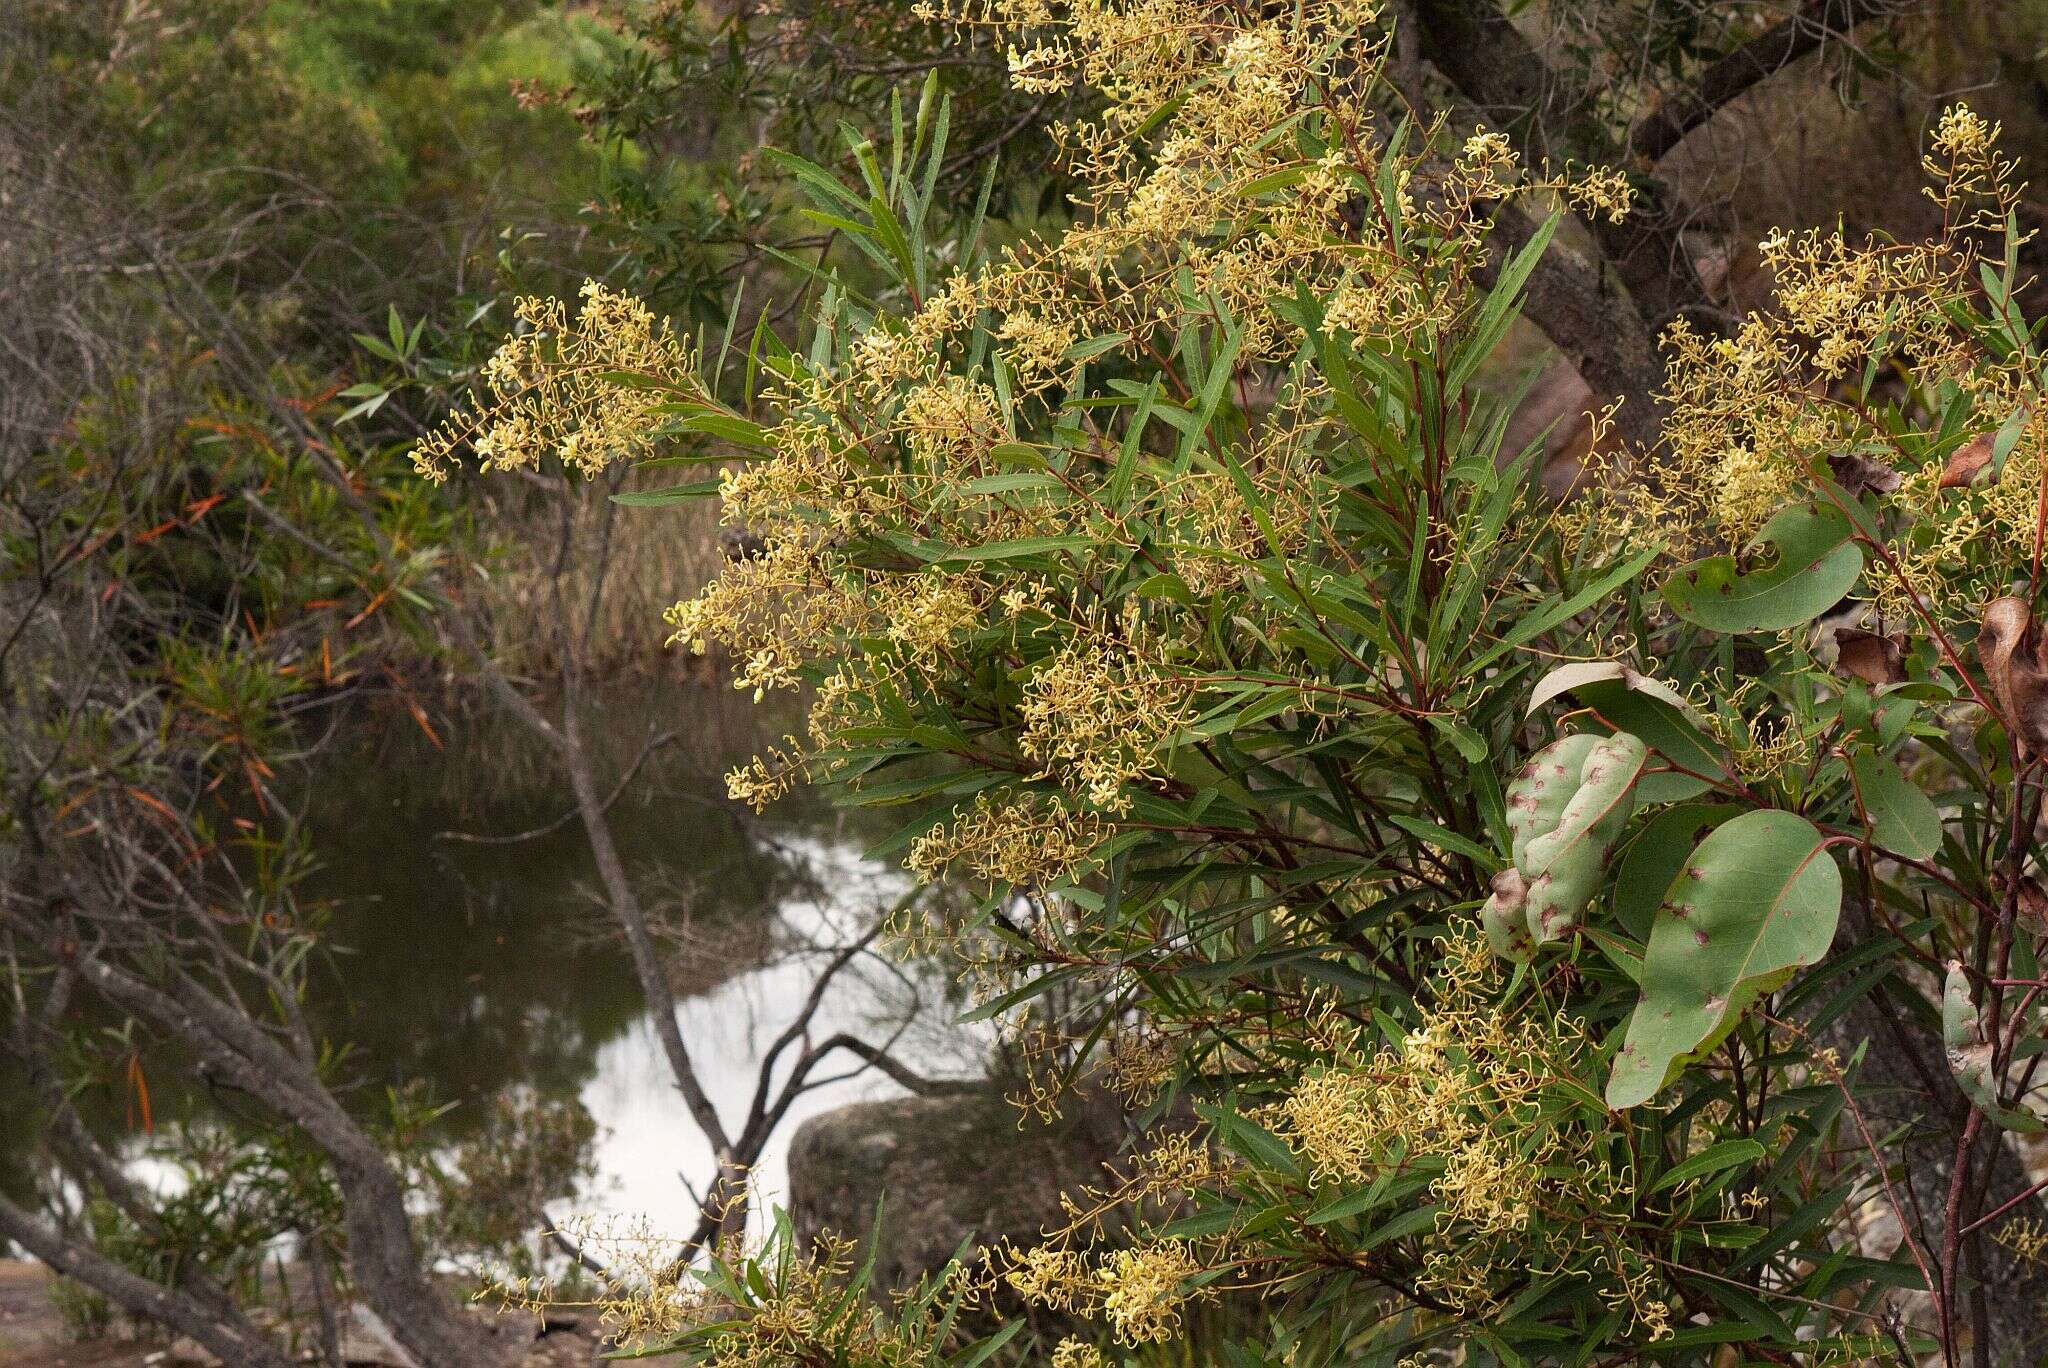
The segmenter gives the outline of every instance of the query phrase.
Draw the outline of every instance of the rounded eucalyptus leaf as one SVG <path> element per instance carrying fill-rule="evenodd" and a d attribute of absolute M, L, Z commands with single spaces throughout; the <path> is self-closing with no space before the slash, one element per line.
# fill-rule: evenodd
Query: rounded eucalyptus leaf
<path fill-rule="evenodd" d="M 1655 913 L 1691 852 L 1714 828 L 1743 811 L 1737 804 L 1691 804 L 1670 807 L 1649 820 L 1622 852 L 1612 893 L 1613 910 L 1622 927 L 1638 940 L 1647 941 L 1653 926 Z"/>
<path fill-rule="evenodd" d="M 1942 1018 L 1944 1045 L 1951 1055 L 1982 1042 L 1977 1011 L 1964 965 L 1953 960 L 1948 963 L 1942 1002 Z"/>
<path fill-rule="evenodd" d="M 1960 962 L 1950 961 L 1945 979 L 1942 1006 L 1943 1033 L 1948 1063 L 1959 1088 L 1974 1108 L 2003 1129 L 2034 1135 L 2048 1130 L 2048 1125 L 2028 1111 L 2000 1105 L 1995 1049 L 1974 1001 L 1966 970 Z"/>
<path fill-rule="evenodd" d="M 1639 804 L 1670 802 L 1693 798 L 1711 786 L 1708 777 L 1729 771 L 1729 763 L 1715 742 L 1708 739 L 1703 722 L 1670 684 L 1637 676 L 1632 680 L 1596 680 L 1574 687 L 1575 696 L 1611 727 L 1638 736 L 1671 767 L 1644 775 L 1636 792 Z"/>
<path fill-rule="evenodd" d="M 1717 1046 L 1756 999 L 1782 985 L 1797 968 L 1819 962 L 1833 939 L 1841 904 L 1841 876 L 1820 831 L 1802 816 L 1778 810 L 1755 810 L 1725 821 L 1701 842 L 1674 878 L 1655 916 L 1644 959 L 1641 998 L 1626 1026 L 1606 1092 L 1607 1104 L 1618 1109 L 1641 1105 L 1669 1084 L 1687 1061 Z"/>
<path fill-rule="evenodd" d="M 1840 511 L 1807 501 L 1781 510 L 1765 527 L 1759 539 L 1776 549 L 1770 563 L 1744 573 L 1732 555 L 1711 556 L 1678 571 L 1663 585 L 1663 597 L 1676 614 L 1696 624 L 1723 633 L 1784 630 L 1811 621 L 1839 602 L 1855 584 L 1864 563 L 1861 548 L 1851 541 L 1852 525 Z"/>

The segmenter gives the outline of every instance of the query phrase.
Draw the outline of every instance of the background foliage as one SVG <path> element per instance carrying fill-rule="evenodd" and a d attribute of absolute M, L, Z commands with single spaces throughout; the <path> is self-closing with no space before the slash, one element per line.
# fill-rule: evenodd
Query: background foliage
<path fill-rule="evenodd" d="M 232 929 L 254 1021 L 306 1045 L 312 1086 L 347 1090 L 292 1008 L 325 923 L 296 893 L 309 854 L 274 781 L 318 736 L 306 723 L 350 691 L 389 690 L 432 738 L 431 708 L 495 677 L 561 682 L 638 660 L 654 605 L 757 696 L 789 689 L 808 717 L 730 786 L 763 804 L 810 780 L 902 819 L 879 853 L 975 891 L 969 914 L 905 917 L 903 944 L 953 956 L 1034 1069 L 1023 1102 L 1049 1109 L 1079 1080 L 1119 1089 L 1141 1139 L 1042 1246 L 975 1255 L 879 1311 L 859 1245 L 719 1242 L 696 1284 L 662 1251 L 606 1294 L 622 1335 L 717 1363 L 1209 1357 L 1237 1362 L 2031 1362 L 2040 1240 L 2017 1138 L 2037 1131 L 2040 703 L 2041 371 L 2029 297 L 2036 211 L 1983 117 L 1914 104 L 1932 197 L 1819 206 L 1750 167 L 1774 101 L 1943 80 L 1951 31 L 2026 32 L 2027 15 L 1895 6 L 1197 4 L 563 8 L 539 4 L 17 4 L 6 13 L 7 285 L 29 323 L 7 346 L 9 974 L 61 1029 L 12 1020 L 48 1145 L 74 1162 L 115 1125 L 76 1098 L 148 1103 L 132 1006 L 78 1020 L 63 1006 L 77 889 L 121 889 L 137 913 L 92 949 L 147 976 Z M 281 1232 L 341 1263 L 371 1257 L 333 1150 L 212 1116 L 199 1098 L 158 1143 L 196 1176 L 188 1200 L 153 1211 L 85 1163 L 102 1199 L 60 1216 L 119 1272 L 234 1297 Z M 435 1109 L 403 1095 L 349 1100 L 383 1164 L 442 1203 L 433 1254 L 531 1273 L 521 1211 L 581 1173 L 579 1117 L 505 1113 L 485 1131 L 530 1151 L 421 1149 Z M 1041 1317 L 984 1339 L 987 1300 Z M 2019 78 L 1974 98 L 2023 119 Z M 1539 372 L 1585 382 L 1544 414 Z"/>

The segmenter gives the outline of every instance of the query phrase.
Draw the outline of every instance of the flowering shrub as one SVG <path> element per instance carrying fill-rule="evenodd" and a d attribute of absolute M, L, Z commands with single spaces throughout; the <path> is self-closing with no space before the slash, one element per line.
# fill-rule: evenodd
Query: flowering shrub
<path fill-rule="evenodd" d="M 1050 6 L 1018 0 L 953 15 L 1006 30 L 1025 89 L 1091 85 L 1101 116 L 1054 130 L 1085 183 L 1076 228 L 982 258 L 979 215 L 943 216 L 932 202 L 948 116 L 930 95 L 886 151 L 851 140 L 856 189 L 805 163 L 794 170 L 865 265 L 836 275 L 803 351 L 761 337 L 743 412 L 667 366 L 643 368 L 644 327 L 576 324 L 574 408 L 532 421 L 501 391 L 473 423 L 546 434 L 486 458 L 601 466 L 671 436 L 715 445 L 668 461 L 718 463 L 725 514 L 761 545 L 670 618 L 677 642 L 730 655 L 741 689 L 807 691 L 808 727 L 730 778 L 734 796 L 762 804 L 809 780 L 907 817 L 883 851 L 987 890 L 969 917 L 904 933 L 950 947 L 1040 1066 L 1034 1105 L 1086 1069 L 1118 1085 L 1156 1136 L 1036 1248 L 1006 1251 L 991 1265 L 1012 1291 L 1133 1346 L 1180 1335 L 1192 1300 L 1261 1307 L 1235 1362 L 1692 1362 L 1737 1344 L 1762 1361 L 1867 1362 L 1986 1345 L 1993 1320 L 1969 1288 L 1999 1231 L 1999 1132 L 2032 1129 L 2042 895 L 2031 863 L 2048 664 L 2030 619 L 2047 510 L 2033 336 L 2016 312 L 2011 175 L 1985 126 L 1958 110 L 1938 130 L 1929 166 L 1950 230 L 1928 245 L 1773 239 L 1782 303 L 1718 340 L 1675 330 L 1666 449 L 1606 471 L 1571 505 L 1548 504 L 1528 479 L 1533 453 L 1502 450 L 1506 408 L 1475 385 L 1557 220 L 1509 250 L 1498 229 L 1507 202 L 1623 214 L 1627 186 L 1607 173 L 1517 166 L 1504 141 L 1417 114 L 1382 78 L 1389 31 L 1363 0 L 1251 10 L 1173 0 Z M 1928 1125 L 1946 1125 L 1945 1207 L 1928 1211 L 1869 1114 L 1874 1089 L 1898 1087 L 1852 1024 L 1875 1018 L 1930 1043 L 1946 983 L 1949 1076 L 1926 1075 Z M 2014 1224 L 2005 1249 L 2038 1253 L 2032 1225 Z M 1091 1362 L 1095 1347 L 1069 1339 L 1053 1361 Z M 717 1332 L 677 1341 L 715 1362 Z M 544 351 L 515 338 L 508 375 Z"/>

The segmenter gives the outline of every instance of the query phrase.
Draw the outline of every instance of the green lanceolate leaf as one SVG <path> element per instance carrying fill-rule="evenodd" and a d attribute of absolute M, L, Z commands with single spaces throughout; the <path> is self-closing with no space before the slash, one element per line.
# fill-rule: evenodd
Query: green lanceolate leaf
<path fill-rule="evenodd" d="M 1657 1181 L 1652 1190 L 1659 1191 L 1732 1168 L 1752 1163 L 1766 1156 L 1766 1147 L 1752 1139 L 1745 1137 L 1722 1142 L 1674 1166 Z"/>
<path fill-rule="evenodd" d="M 1901 773 L 1893 762 L 1873 753 L 1863 751 L 1852 758 L 1851 769 L 1862 806 L 1868 816 L 1872 837 L 1880 847 L 1909 859 L 1926 860 L 1940 850 L 1941 818 L 1931 799 Z"/>
<path fill-rule="evenodd" d="M 1676 614 L 1707 629 L 1727 633 L 1782 630 L 1811 621 L 1843 598 L 1854 585 L 1862 569 L 1862 550 L 1850 540 L 1853 526 L 1840 512 L 1816 503 L 1800 503 L 1779 512 L 1764 529 L 1759 540 L 1776 549 L 1769 562 L 1744 574 L 1732 555 L 1703 559 L 1677 572 L 1664 584 L 1663 597 Z"/>
<path fill-rule="evenodd" d="M 720 481 L 714 479 L 695 483 L 650 490 L 628 491 L 611 495 L 611 501 L 623 506 L 646 508 L 668 507 L 696 499 L 716 497 L 720 490 Z"/>
<path fill-rule="evenodd" d="M 1675 878 L 1656 914 L 1644 962 L 1641 999 L 1627 1024 L 1606 1093 L 1608 1105 L 1618 1109 L 1640 1105 L 1669 1084 L 1685 1061 L 1721 1042 L 1753 1001 L 1783 983 L 1797 968 L 1818 962 L 1832 941 L 1840 909 L 1842 879 L 1817 827 L 1793 813 L 1760 809 L 1726 821 L 1700 844 Z"/>

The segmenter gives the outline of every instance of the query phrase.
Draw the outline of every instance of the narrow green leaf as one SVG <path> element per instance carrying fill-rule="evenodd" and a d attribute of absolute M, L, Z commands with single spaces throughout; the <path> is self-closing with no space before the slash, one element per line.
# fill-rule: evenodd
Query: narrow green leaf
<path fill-rule="evenodd" d="M 1740 1138 L 1721 1142 L 1671 1168 L 1653 1186 L 1652 1191 L 1662 1191 L 1686 1182 L 1760 1159 L 1768 1152 L 1763 1145 L 1751 1138 Z"/>
<path fill-rule="evenodd" d="M 940 565 L 959 565 L 1015 559 L 1061 551 L 1082 550 L 1095 544 L 1091 538 L 1077 533 L 1021 538 L 954 550 L 933 563 Z"/>
<path fill-rule="evenodd" d="M 628 491 L 611 495 L 611 501 L 623 506 L 648 508 L 672 506 L 696 499 L 717 496 L 721 483 L 716 479 L 656 490 Z"/>

